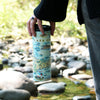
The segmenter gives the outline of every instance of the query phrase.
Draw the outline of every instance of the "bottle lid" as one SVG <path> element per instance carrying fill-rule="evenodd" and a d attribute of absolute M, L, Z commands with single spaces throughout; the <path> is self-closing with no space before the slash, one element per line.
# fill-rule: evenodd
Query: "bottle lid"
<path fill-rule="evenodd" d="M 52 28 L 48 25 L 42 25 L 45 32 L 46 31 L 50 31 L 51 29 Z M 40 30 L 37 24 L 35 24 L 35 31 L 40 31 Z"/>

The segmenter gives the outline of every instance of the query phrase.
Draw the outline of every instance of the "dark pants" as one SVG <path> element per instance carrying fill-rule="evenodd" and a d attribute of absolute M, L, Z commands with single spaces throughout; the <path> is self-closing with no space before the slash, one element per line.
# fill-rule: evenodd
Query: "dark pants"
<path fill-rule="evenodd" d="M 90 19 L 88 15 L 86 3 L 86 0 L 82 0 L 82 10 L 85 23 L 86 30 L 87 34 L 89 49 L 91 61 L 92 66 L 92 70 L 94 79 L 95 86 L 96 96 L 96 100 L 100 100 L 100 18 Z"/>

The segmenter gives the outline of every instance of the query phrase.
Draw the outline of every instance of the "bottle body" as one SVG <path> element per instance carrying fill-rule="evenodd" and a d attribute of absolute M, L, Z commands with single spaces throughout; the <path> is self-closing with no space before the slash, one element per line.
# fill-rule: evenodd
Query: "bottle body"
<path fill-rule="evenodd" d="M 50 54 L 51 50 L 50 46 L 51 47 L 50 32 L 51 31 L 45 31 L 45 35 L 44 36 L 40 34 L 43 34 L 39 31 L 37 31 L 36 34 L 37 34 L 36 37 L 32 37 L 33 41 L 33 80 L 36 81 L 44 81 L 52 79 L 51 78 L 51 62 L 50 57 L 51 59 L 50 55 L 51 56 Z"/>

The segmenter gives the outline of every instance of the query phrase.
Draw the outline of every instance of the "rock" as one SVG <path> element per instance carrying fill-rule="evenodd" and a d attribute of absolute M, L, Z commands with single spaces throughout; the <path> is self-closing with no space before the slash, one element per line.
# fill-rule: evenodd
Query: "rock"
<path fill-rule="evenodd" d="M 17 63 L 17 66 L 19 66 L 20 58 L 16 55 L 12 55 L 8 58 L 9 62 L 9 65 L 12 66 L 16 66 Z"/>
<path fill-rule="evenodd" d="M 86 69 L 86 63 L 82 61 L 72 61 L 68 63 L 68 67 L 71 68 L 77 68 L 78 70 L 82 70 Z"/>
<path fill-rule="evenodd" d="M 86 96 L 77 96 L 73 97 L 73 100 L 92 100 L 90 95 Z"/>
<path fill-rule="evenodd" d="M 60 93 L 64 92 L 65 88 L 64 84 L 58 83 L 45 83 L 47 84 L 40 85 L 38 88 L 39 93 Z"/>
<path fill-rule="evenodd" d="M 58 56 L 58 54 L 53 54 L 52 56 L 52 60 L 57 63 L 60 62 L 61 62 L 61 56 Z"/>
<path fill-rule="evenodd" d="M 68 85 L 64 82 L 59 82 L 58 84 L 65 86 L 66 86 Z"/>
<path fill-rule="evenodd" d="M 33 61 L 31 62 L 27 62 L 25 66 L 29 67 L 33 67 Z"/>
<path fill-rule="evenodd" d="M 87 80 L 92 78 L 92 76 L 85 74 L 75 74 L 77 75 L 72 75 L 71 77 L 78 80 Z"/>
<path fill-rule="evenodd" d="M 3 68 L 3 64 L 0 64 L 0 70 L 4 69 Z"/>
<path fill-rule="evenodd" d="M 22 60 L 21 59 L 19 63 L 21 67 L 24 67 L 26 65 L 27 61 Z"/>
<path fill-rule="evenodd" d="M 54 82 L 51 80 L 46 80 L 48 81 L 44 81 L 34 82 L 34 83 L 37 87 L 43 84 Z"/>
<path fill-rule="evenodd" d="M 68 68 L 67 67 L 64 63 L 65 62 L 62 62 L 57 65 L 56 64 L 56 68 L 59 70 L 63 70 Z"/>
<path fill-rule="evenodd" d="M 3 60 L 2 58 L 2 63 L 4 64 L 8 64 L 8 59 L 4 58 Z"/>
<path fill-rule="evenodd" d="M 56 63 L 52 63 L 51 66 L 51 73 L 52 77 L 57 77 L 59 73 L 59 71 L 56 67 Z"/>
<path fill-rule="evenodd" d="M 77 81 L 72 81 L 77 85 L 81 83 L 82 82 Z"/>
<path fill-rule="evenodd" d="M 70 56 L 68 57 L 67 57 L 66 61 L 67 59 L 67 63 L 68 62 L 74 61 L 78 59 L 77 56 Z"/>
<path fill-rule="evenodd" d="M 33 81 L 33 73 L 28 73 L 24 75 L 30 79 L 32 78 Z"/>
<path fill-rule="evenodd" d="M 91 70 L 92 67 L 90 63 L 88 63 L 86 67 L 87 70 Z"/>
<path fill-rule="evenodd" d="M 14 48 L 10 48 L 9 51 L 11 53 L 18 53 L 19 51 L 20 50 L 16 47 L 12 47 Z"/>
<path fill-rule="evenodd" d="M 33 82 L 34 81 L 29 80 L 25 75 L 19 72 L 13 71 L 1 71 L 0 74 L 0 89 L 23 89 L 29 91 L 31 95 L 36 96 L 37 96 L 37 89 Z"/>
<path fill-rule="evenodd" d="M 34 70 L 30 67 L 15 67 L 14 70 L 19 72 L 26 73 L 32 73 L 33 71 Z"/>
<path fill-rule="evenodd" d="M 66 79 L 67 78 L 71 75 L 77 74 L 77 69 L 75 68 L 69 68 L 71 69 L 67 69 L 63 71 L 63 75 Z"/>
<path fill-rule="evenodd" d="M 88 79 L 90 80 L 86 81 L 85 85 L 90 88 L 94 88 L 94 80 L 92 79 Z"/>
<path fill-rule="evenodd" d="M 59 48 L 58 46 L 57 53 L 67 53 L 68 52 L 68 48 L 60 46 Z"/>
<path fill-rule="evenodd" d="M 14 89 L 12 90 L 0 90 L 0 100 L 30 100 L 30 93 L 29 92 L 25 90 Z"/>
<path fill-rule="evenodd" d="M 5 43 L 4 43 L 0 41 L 0 49 L 4 49 L 5 47 Z"/>
<path fill-rule="evenodd" d="M 24 71 L 24 73 L 32 73 L 33 71 L 32 67 L 23 67 Z"/>

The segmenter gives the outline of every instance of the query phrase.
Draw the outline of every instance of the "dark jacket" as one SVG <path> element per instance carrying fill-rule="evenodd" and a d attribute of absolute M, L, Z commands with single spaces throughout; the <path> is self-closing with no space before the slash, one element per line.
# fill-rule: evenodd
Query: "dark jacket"
<path fill-rule="evenodd" d="M 34 15 L 38 18 L 42 20 L 51 21 L 57 22 L 62 21 L 65 19 L 66 15 L 66 14 L 68 3 L 69 0 L 61 0 L 63 1 L 59 0 L 41 0 L 41 3 L 36 7 L 34 11 Z M 100 17 L 100 0 L 86 0 L 87 7 L 90 19 L 97 18 L 95 17 Z M 81 4 L 82 0 L 78 0 L 78 5 L 77 9 L 78 7 L 77 12 L 78 16 L 78 20 L 80 24 L 84 23 L 84 20 L 82 14 L 81 8 Z"/>

